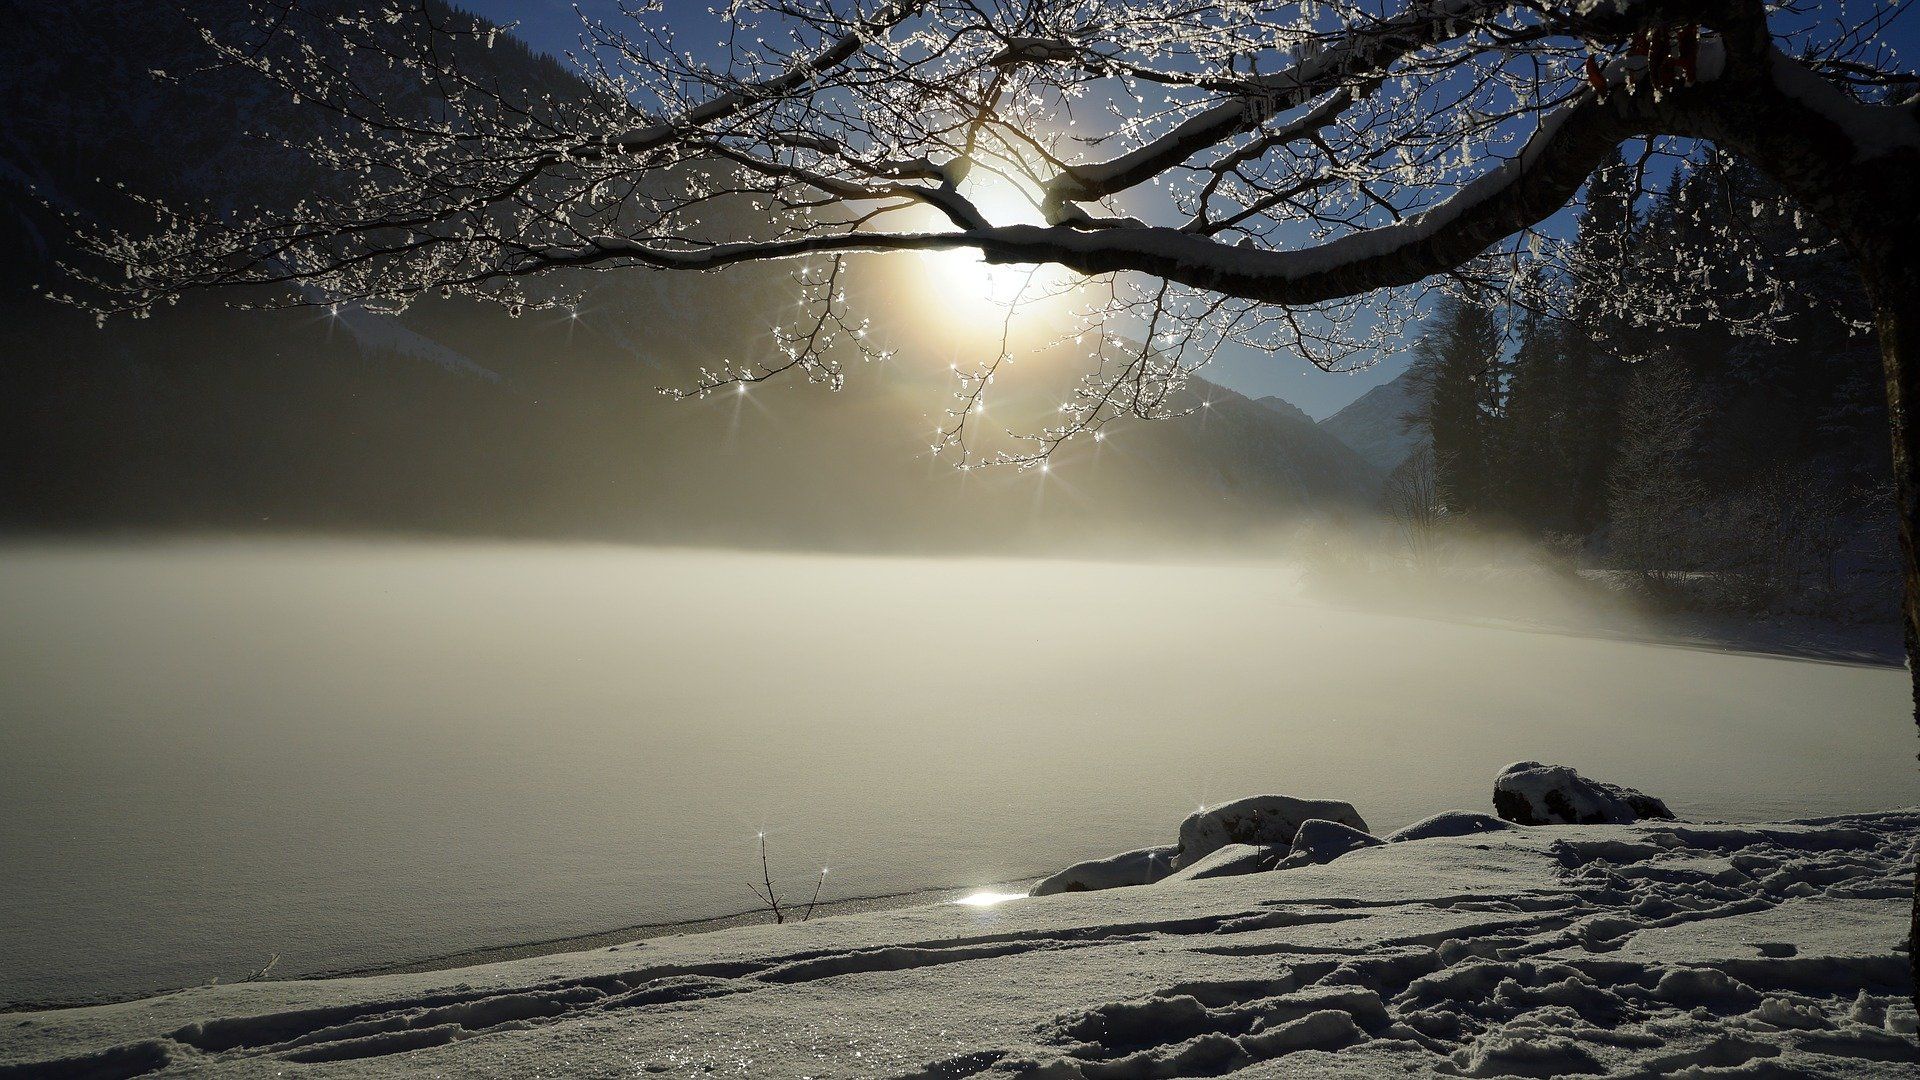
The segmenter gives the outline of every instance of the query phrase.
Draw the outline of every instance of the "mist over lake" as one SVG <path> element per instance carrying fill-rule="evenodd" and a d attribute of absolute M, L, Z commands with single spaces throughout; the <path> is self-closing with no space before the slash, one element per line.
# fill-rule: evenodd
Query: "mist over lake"
<path fill-rule="evenodd" d="M 754 906 L 755 834 L 765 828 L 782 894 L 803 892 L 826 865 L 828 899 L 1025 880 L 1094 854 L 1169 840 L 1172 824 L 1197 805 L 1268 790 L 1352 801 L 1378 832 L 1446 808 L 1487 806 L 1492 775 L 1514 759 L 1564 760 L 1662 795 L 1682 817 L 1743 819 L 1862 811 L 1911 801 L 1909 731 L 1885 719 L 1905 707 L 1906 674 L 1895 666 L 1822 662 L 1644 641 L 1610 627 L 1482 625 L 1355 609 L 1309 598 L 1297 567 L 805 556 L 556 545 L 186 541 L 160 545 L 11 546 L 0 565 L 0 1001 L 123 995 L 240 976 L 279 954 L 278 976 L 378 966 L 476 948 L 739 912 Z"/>

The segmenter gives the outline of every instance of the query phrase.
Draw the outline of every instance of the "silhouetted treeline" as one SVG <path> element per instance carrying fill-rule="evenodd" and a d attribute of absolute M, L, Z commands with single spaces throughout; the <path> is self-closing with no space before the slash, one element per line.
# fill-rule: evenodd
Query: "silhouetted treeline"
<path fill-rule="evenodd" d="M 1892 550 L 1884 405 L 1864 294 L 1853 271 L 1810 222 L 1783 208 L 1776 191 L 1750 168 L 1708 148 L 1676 171 L 1659 195 L 1636 206 L 1637 168 L 1619 159 L 1593 178 L 1565 269 L 1533 281 L 1552 302 L 1515 309 L 1495 299 L 1447 299 L 1423 327 L 1413 375 L 1423 407 L 1407 419 L 1432 445 L 1406 468 L 1431 468 L 1434 494 L 1449 516 L 1583 548 L 1637 579 L 1709 604 L 1747 609 L 1848 608 L 1851 579 L 1887 571 Z M 1785 287 L 1753 286 L 1740 264 L 1764 259 Z"/>

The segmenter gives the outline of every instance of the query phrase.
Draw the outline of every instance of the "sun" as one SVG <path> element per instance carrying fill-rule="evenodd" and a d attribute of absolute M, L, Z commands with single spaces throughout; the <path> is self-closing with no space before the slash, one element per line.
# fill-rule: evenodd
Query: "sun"
<path fill-rule="evenodd" d="M 861 262 L 859 290 L 872 302 L 878 330 L 904 345 L 975 363 L 980 356 L 1006 351 L 1023 354 L 1069 335 L 1092 301 L 1079 287 L 1083 277 L 1058 265 L 992 264 L 971 248 L 941 251 L 883 254 Z M 959 188 L 992 226 L 1043 225 L 1038 188 L 979 167 Z M 951 222 L 927 206 L 895 210 L 886 227 L 901 233 L 935 233 L 953 230 Z"/>
<path fill-rule="evenodd" d="M 992 264 L 973 249 L 922 254 L 926 270 L 941 301 L 970 314 L 1000 316 L 1017 301 L 1035 299 L 1040 291 L 1031 287 L 1037 275 L 1036 267 Z"/>
<path fill-rule="evenodd" d="M 1058 324 L 1072 305 L 1071 290 L 1078 276 L 1058 266 L 990 263 L 974 249 L 919 253 L 920 276 L 918 301 L 930 321 L 968 336 L 994 336 L 1009 328 L 1009 319 L 1029 332 L 1039 323 Z M 1045 224 L 1036 193 L 993 173 L 979 173 L 962 185 L 961 189 L 992 225 Z"/>
<path fill-rule="evenodd" d="M 928 274 L 935 279 L 944 296 L 958 304 L 989 304 L 999 311 L 1019 299 L 1035 273 L 1035 267 L 988 263 L 979 252 L 968 249 L 923 254 Z M 989 174 L 962 185 L 962 192 L 978 209 L 993 225 L 1046 224 L 1037 204 L 1037 195 L 997 176 Z"/>

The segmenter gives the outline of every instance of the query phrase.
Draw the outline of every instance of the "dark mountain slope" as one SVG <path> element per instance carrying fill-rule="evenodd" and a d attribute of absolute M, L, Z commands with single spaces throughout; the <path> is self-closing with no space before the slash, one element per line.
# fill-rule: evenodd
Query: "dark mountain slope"
<path fill-rule="evenodd" d="M 1270 395 L 1256 401 L 1275 414 L 1279 421 L 1279 428 L 1296 455 L 1312 461 L 1316 469 L 1345 478 L 1346 482 L 1370 489 L 1377 489 L 1385 474 L 1364 457 L 1312 419 L 1309 415 L 1281 397 Z"/>

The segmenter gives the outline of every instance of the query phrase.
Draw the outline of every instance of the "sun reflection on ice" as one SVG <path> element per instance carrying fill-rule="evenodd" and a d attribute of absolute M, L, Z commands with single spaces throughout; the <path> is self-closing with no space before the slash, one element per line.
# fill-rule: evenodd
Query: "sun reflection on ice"
<path fill-rule="evenodd" d="M 997 905 L 1006 901 L 1019 898 L 1023 898 L 1028 894 L 1020 893 L 999 892 L 988 890 L 982 890 L 953 900 L 952 903 L 963 905 L 979 907 L 987 907 Z"/>

